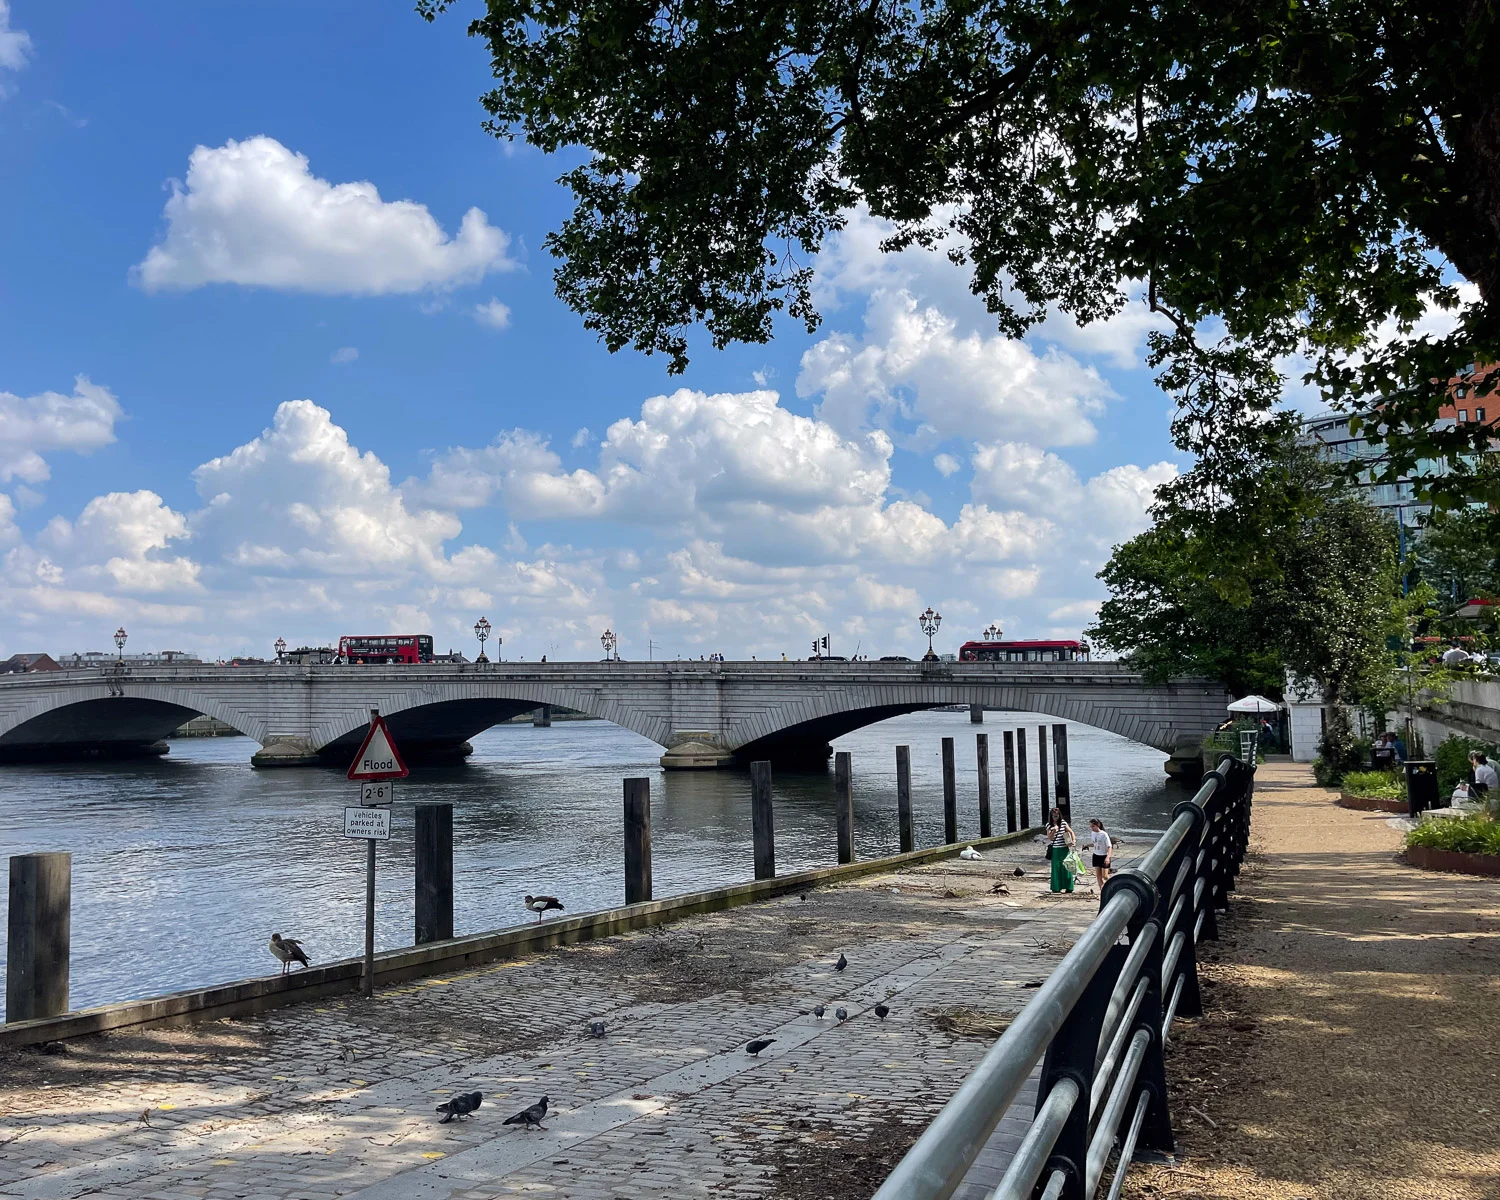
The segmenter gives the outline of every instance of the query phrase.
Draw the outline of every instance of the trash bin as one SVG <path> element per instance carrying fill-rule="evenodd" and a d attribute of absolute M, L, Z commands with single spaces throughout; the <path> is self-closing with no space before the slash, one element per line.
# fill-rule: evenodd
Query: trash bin
<path fill-rule="evenodd" d="M 1408 760 L 1405 765 L 1409 817 L 1416 819 L 1422 811 L 1440 807 L 1438 780 L 1435 761 L 1430 760 Z"/>

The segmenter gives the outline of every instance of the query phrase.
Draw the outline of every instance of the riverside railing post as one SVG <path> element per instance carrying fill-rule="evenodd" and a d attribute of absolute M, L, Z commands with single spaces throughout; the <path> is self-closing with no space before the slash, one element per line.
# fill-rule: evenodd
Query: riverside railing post
<path fill-rule="evenodd" d="M 1188 933 L 1179 956 L 1176 974 L 1184 980 L 1182 993 L 1175 1014 L 1192 1018 L 1203 1014 L 1196 959 L 1198 905 L 1193 900 L 1199 873 L 1191 867 L 1183 889 L 1188 899 L 1185 916 L 1178 925 Z M 1194 817 L 1194 830 L 1185 840 L 1183 848 L 1163 873 L 1163 881 L 1175 880 L 1181 863 L 1195 864 L 1209 823 L 1201 810 L 1189 800 L 1174 806 L 1173 819 L 1188 808 L 1199 810 Z M 1163 995 L 1169 1000 L 1173 981 L 1162 980 Z M 1205 903 L 1209 894 L 1205 889 Z"/>
<path fill-rule="evenodd" d="M 19 854 L 10 858 L 6 998 L 6 1022 L 13 1022 L 61 1015 L 69 1009 L 71 877 L 71 853 L 65 852 Z"/>
<path fill-rule="evenodd" d="M 1096 1051 L 1112 992 L 1128 954 L 1128 946 L 1113 945 L 1047 1047 L 1038 1084 L 1036 1113 L 1040 1111 L 1053 1087 L 1063 1079 L 1072 1079 L 1078 1086 L 1078 1095 L 1040 1177 L 1044 1182 L 1057 1169 L 1066 1176 L 1059 1200 L 1087 1200 L 1085 1179 L 1090 1129 L 1089 1101 L 1096 1069 Z"/>
<path fill-rule="evenodd" d="M 902 853 L 912 852 L 915 848 L 911 796 L 910 754 L 909 746 L 899 744 L 896 748 L 896 774 L 900 849 Z"/>
<path fill-rule="evenodd" d="M 1051 803 L 1049 795 L 1050 787 L 1047 746 L 1047 726 L 1038 725 L 1038 758 L 1039 774 L 1038 781 L 1040 797 L 1040 812 L 1044 820 L 1050 815 Z"/>
<path fill-rule="evenodd" d="M 838 752 L 835 756 L 835 796 L 838 863 L 843 864 L 854 862 L 852 782 L 851 757 L 850 752 Z"/>
<path fill-rule="evenodd" d="M 956 770 L 955 765 L 954 738 L 944 736 L 941 740 L 942 754 L 942 777 L 944 820 L 944 844 L 954 844 L 958 841 L 957 819 Z"/>
<path fill-rule="evenodd" d="M 770 761 L 754 761 L 750 767 L 752 794 L 751 799 L 752 832 L 754 861 L 754 879 L 775 879 L 774 827 L 772 793 L 772 767 Z"/>
<path fill-rule="evenodd" d="M 992 836 L 989 755 L 988 734 L 977 734 L 976 739 L 976 751 L 980 837 L 985 838 Z"/>
<path fill-rule="evenodd" d="M 1008 730 L 1003 732 L 1003 764 L 1006 805 L 1007 832 L 1012 833 L 1017 832 L 1018 826 L 1016 787 L 1016 772 L 1014 734 Z"/>
<path fill-rule="evenodd" d="M 1021 828 L 1026 829 L 1031 827 L 1026 746 L 1026 732 L 1024 728 L 1015 730 L 1017 779 L 1019 795 Z"/>
<path fill-rule="evenodd" d="M 1065 820 L 1072 824 L 1067 731 L 1066 723 L 1054 723 L 1052 727 L 1052 731 L 1055 802 L 1062 811 Z"/>
<path fill-rule="evenodd" d="M 652 878 L 650 818 L 650 782 L 648 778 L 625 778 L 624 783 L 624 840 L 625 902 L 628 905 L 652 900 Z"/>
<path fill-rule="evenodd" d="M 1126 1041 L 1133 1039 L 1140 1030 L 1147 1030 L 1150 1041 L 1136 1081 L 1136 1092 L 1143 1088 L 1152 1095 L 1136 1147 L 1165 1154 L 1174 1152 L 1174 1143 L 1167 1098 L 1163 1049 L 1164 981 L 1162 977 L 1164 949 L 1162 934 L 1168 914 L 1171 883 L 1189 852 L 1180 848 L 1156 880 L 1131 868 L 1113 873 L 1101 893 L 1101 905 L 1112 899 L 1116 890 L 1131 889 L 1142 899 L 1129 931 L 1131 944 L 1136 944 L 1148 922 L 1156 927 L 1139 978 L 1146 980 L 1146 989 Z M 1098 1047 L 1097 1037 L 1090 1045 L 1091 1053 Z M 1191 875 L 1184 886 L 1192 886 Z M 1189 925 L 1187 939 L 1193 936 Z M 1133 1103 L 1125 1111 L 1134 1111 Z"/>
<path fill-rule="evenodd" d="M 454 936 L 453 847 L 452 843 L 453 807 L 451 803 L 415 805 L 415 940 L 417 944 L 449 939 Z"/>

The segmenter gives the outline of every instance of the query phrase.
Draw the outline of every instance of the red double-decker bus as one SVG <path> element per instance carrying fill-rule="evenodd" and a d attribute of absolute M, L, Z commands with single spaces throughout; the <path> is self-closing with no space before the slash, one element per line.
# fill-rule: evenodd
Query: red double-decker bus
<path fill-rule="evenodd" d="M 1069 640 L 973 641 L 964 643 L 959 650 L 958 659 L 965 662 L 1050 662 L 1089 661 L 1089 648 L 1085 642 Z"/>
<path fill-rule="evenodd" d="M 341 661 L 358 664 L 429 663 L 433 660 L 433 638 L 429 635 L 344 635 L 339 639 L 338 654 Z"/>

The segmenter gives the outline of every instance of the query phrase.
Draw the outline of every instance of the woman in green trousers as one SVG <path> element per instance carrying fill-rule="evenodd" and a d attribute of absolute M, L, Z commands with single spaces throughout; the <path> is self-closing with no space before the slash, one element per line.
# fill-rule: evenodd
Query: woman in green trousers
<path fill-rule="evenodd" d="M 1074 889 L 1073 875 L 1067 861 L 1076 839 L 1073 831 L 1064 819 L 1060 808 L 1054 807 L 1049 815 L 1047 828 L 1048 850 L 1051 867 L 1050 891 L 1055 893 L 1062 891 L 1072 893 Z"/>

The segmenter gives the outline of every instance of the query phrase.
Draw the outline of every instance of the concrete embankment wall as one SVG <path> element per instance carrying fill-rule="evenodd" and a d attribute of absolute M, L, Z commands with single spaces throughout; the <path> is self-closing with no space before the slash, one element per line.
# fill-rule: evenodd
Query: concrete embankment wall
<path fill-rule="evenodd" d="M 967 845 L 982 850 L 1033 837 L 1041 831 L 1032 829 L 834 867 L 804 871 L 769 880 L 751 882 L 378 953 L 375 957 L 376 984 L 382 986 L 521 956 L 558 946 L 615 935 L 702 913 L 719 911 L 808 889 L 952 857 Z M 23 1046 L 127 1028 L 143 1028 L 241 1016 L 359 989 L 363 959 L 351 958 L 290 972 L 71 1012 L 60 1016 L 0 1025 L 0 1046 Z"/>
<path fill-rule="evenodd" d="M 1446 703 L 1425 705 L 1418 709 L 1415 723 L 1429 755 L 1451 733 L 1500 745 L 1500 679 L 1487 679 L 1463 680 L 1453 683 Z"/>

